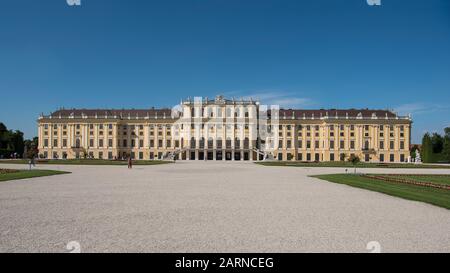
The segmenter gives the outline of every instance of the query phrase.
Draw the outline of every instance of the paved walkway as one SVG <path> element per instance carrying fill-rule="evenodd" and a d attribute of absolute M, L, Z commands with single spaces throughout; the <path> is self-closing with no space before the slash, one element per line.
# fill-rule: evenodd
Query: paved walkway
<path fill-rule="evenodd" d="M 450 211 L 439 207 L 315 179 L 307 176 L 314 174 L 344 172 L 339 168 L 262 167 L 251 163 L 231 162 L 179 162 L 175 164 L 152 166 L 137 166 L 132 170 L 127 170 L 126 166 L 41 166 L 38 168 L 68 170 L 73 174 L 5 182 L 0 182 L 0 252 L 67 252 L 66 244 L 71 241 L 79 241 L 82 252 L 342 252 L 368 252 L 365 247 L 369 241 L 379 241 L 383 252 L 450 252 Z M 420 169 L 371 169 L 370 172 L 391 173 L 439 173 L 450 174 L 450 170 Z M 1 168 L 24 168 L 24 165 L 2 165 Z"/>

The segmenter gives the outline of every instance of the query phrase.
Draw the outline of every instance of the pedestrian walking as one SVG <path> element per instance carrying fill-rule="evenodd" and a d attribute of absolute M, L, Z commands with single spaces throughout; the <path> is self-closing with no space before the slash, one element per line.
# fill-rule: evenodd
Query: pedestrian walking
<path fill-rule="evenodd" d="M 131 155 L 128 159 L 128 169 L 132 169 L 132 162 Z"/>

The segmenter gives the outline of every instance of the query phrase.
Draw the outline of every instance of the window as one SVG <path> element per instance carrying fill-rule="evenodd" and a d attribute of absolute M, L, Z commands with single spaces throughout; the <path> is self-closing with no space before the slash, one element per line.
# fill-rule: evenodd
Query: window
<path fill-rule="evenodd" d="M 384 156 L 384 154 L 380 154 L 380 162 L 384 162 L 385 161 Z"/>
<path fill-rule="evenodd" d="M 212 149 L 214 145 L 214 142 L 212 138 L 209 138 L 208 141 L 208 149 Z"/>
<path fill-rule="evenodd" d="M 291 140 L 287 140 L 287 147 L 288 149 L 292 147 L 292 141 Z"/>
<path fill-rule="evenodd" d="M 166 140 L 166 147 L 171 147 L 171 141 L 170 140 Z"/>
<path fill-rule="evenodd" d="M 108 159 L 113 159 L 113 153 L 112 152 L 108 152 Z"/>
<path fill-rule="evenodd" d="M 283 147 L 283 140 L 279 140 L 279 142 L 278 147 L 281 148 Z"/>
<path fill-rule="evenodd" d="M 355 141 L 351 140 L 353 141 L 350 141 L 350 149 L 355 149 Z"/>
<path fill-rule="evenodd" d="M 316 162 L 320 161 L 320 154 L 319 153 L 315 153 L 315 160 Z"/>
<path fill-rule="evenodd" d="M 108 147 L 112 147 L 113 145 L 113 140 L 112 139 L 108 139 Z"/>
<path fill-rule="evenodd" d="M 315 141 L 315 149 L 319 149 L 319 141 Z"/>
<path fill-rule="evenodd" d="M 303 154 L 302 153 L 298 153 L 297 158 L 297 160 L 302 161 L 303 159 L 303 155 L 302 157 Z"/>
<path fill-rule="evenodd" d="M 345 143 L 342 139 L 340 142 L 340 149 L 345 149 Z"/>
<path fill-rule="evenodd" d="M 99 147 L 102 148 L 103 148 L 104 141 L 105 140 L 101 139 L 99 141 Z"/>
<path fill-rule="evenodd" d="M 394 141 L 390 141 L 390 149 L 393 150 L 394 148 Z"/>
<path fill-rule="evenodd" d="M 330 143 L 330 149 L 332 149 L 333 150 L 335 145 L 335 141 L 331 140 Z"/>
<path fill-rule="evenodd" d="M 380 141 L 379 148 L 380 149 L 384 149 L 384 141 Z"/>
<path fill-rule="evenodd" d="M 153 148 L 154 146 L 154 141 L 152 138 L 150 141 L 150 147 Z"/>
<path fill-rule="evenodd" d="M 67 147 L 67 139 L 63 139 L 63 147 Z"/>
<path fill-rule="evenodd" d="M 311 141 L 308 140 L 307 143 L 307 147 L 305 148 L 310 149 L 311 147 Z"/>
<path fill-rule="evenodd" d="M 227 139 L 226 142 L 226 148 L 229 149 L 231 148 L 231 141 L 232 143 L 231 139 Z"/>
<path fill-rule="evenodd" d="M 139 152 L 139 159 L 142 160 L 144 156 L 143 157 L 143 152 Z"/>
<path fill-rule="evenodd" d="M 55 139 L 53 141 L 53 146 L 56 147 L 58 146 L 58 141 L 59 140 Z"/>
<path fill-rule="evenodd" d="M 94 139 L 90 139 L 89 146 L 90 147 L 94 147 Z"/>
<path fill-rule="evenodd" d="M 400 155 L 400 160 L 401 162 L 405 162 L 405 155 L 403 154 Z"/>
<path fill-rule="evenodd" d="M 136 143 L 134 139 L 131 139 L 131 147 L 135 147 Z"/>
<path fill-rule="evenodd" d="M 298 146 L 299 148 L 303 148 L 303 144 L 302 146 L 303 143 L 302 140 L 298 140 Z"/>
<path fill-rule="evenodd" d="M 335 156 L 332 152 L 332 154 L 330 154 L 330 161 L 335 161 Z"/>
<path fill-rule="evenodd" d="M 403 150 L 405 149 L 404 141 L 400 141 L 400 149 Z"/>
<path fill-rule="evenodd" d="M 103 152 L 99 152 L 99 159 L 103 159 Z"/>
<path fill-rule="evenodd" d="M 127 141 L 125 138 L 123 141 L 123 147 L 127 147 Z"/>
<path fill-rule="evenodd" d="M 307 161 L 311 161 L 311 154 L 309 153 L 307 153 Z"/>
<path fill-rule="evenodd" d="M 145 140 L 141 139 L 139 141 L 139 148 L 142 148 L 144 145 L 144 141 Z"/>
<path fill-rule="evenodd" d="M 394 162 L 395 160 L 394 154 L 390 154 L 390 162 Z"/>

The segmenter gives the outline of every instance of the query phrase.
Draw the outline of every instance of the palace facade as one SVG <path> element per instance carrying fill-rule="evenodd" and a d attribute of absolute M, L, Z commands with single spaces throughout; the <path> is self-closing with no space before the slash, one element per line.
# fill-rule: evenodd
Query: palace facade
<path fill-rule="evenodd" d="M 156 160 L 177 158 L 179 160 L 256 160 L 338 161 L 347 159 L 352 155 L 359 156 L 362 161 L 371 162 L 403 162 L 408 161 L 412 121 L 410 117 L 400 116 L 386 110 L 352 109 L 343 110 L 333 109 L 324 110 L 280 109 L 275 106 L 267 107 L 254 100 L 233 100 L 218 96 L 214 99 L 199 98 L 185 100 L 172 109 L 119 110 L 103 109 L 60 109 L 47 116 L 41 115 L 38 120 L 39 152 L 41 158 L 56 159 L 73 159 L 85 157 L 100 159 L 120 159 L 130 157 L 137 160 Z"/>

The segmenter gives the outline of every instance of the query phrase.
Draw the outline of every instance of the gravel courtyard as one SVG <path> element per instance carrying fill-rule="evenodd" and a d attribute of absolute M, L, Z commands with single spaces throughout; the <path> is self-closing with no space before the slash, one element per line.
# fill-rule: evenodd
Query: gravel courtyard
<path fill-rule="evenodd" d="M 174 164 L 151 166 L 136 166 L 132 171 L 123 166 L 39 166 L 40 169 L 68 170 L 73 174 L 21 180 L 0 183 L 0 252 L 68 252 L 66 245 L 73 240 L 80 243 L 82 252 L 367 252 L 366 246 L 369 241 L 379 241 L 383 252 L 450 252 L 450 211 L 424 203 L 416 202 L 307 177 L 314 174 L 343 173 L 344 169 L 328 168 L 266 167 L 246 162 L 178 162 Z M 450 174 L 450 170 L 418 169 L 360 169 L 365 172 L 392 173 L 433 173 Z M 1 168 L 25 168 L 25 165 L 2 165 Z"/>

